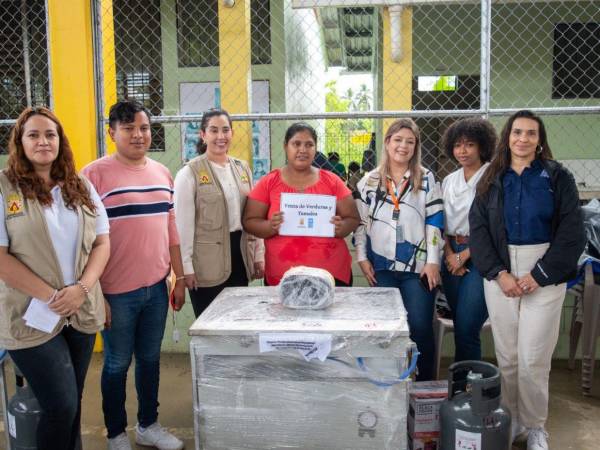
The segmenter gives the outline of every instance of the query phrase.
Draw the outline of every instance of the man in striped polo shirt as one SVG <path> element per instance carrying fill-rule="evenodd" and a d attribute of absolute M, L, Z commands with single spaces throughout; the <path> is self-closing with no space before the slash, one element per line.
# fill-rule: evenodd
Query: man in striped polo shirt
<path fill-rule="evenodd" d="M 82 170 L 99 193 L 110 221 L 111 256 L 100 281 L 106 299 L 107 325 L 104 334 L 104 363 L 101 382 L 104 418 L 108 434 L 108 449 L 113 450 L 130 450 L 131 446 L 126 433 L 127 419 L 125 407 L 127 370 L 135 353 L 135 381 L 138 399 L 136 443 L 165 450 L 177 450 L 183 448 L 183 443 L 158 424 L 158 399 L 160 350 L 168 311 L 168 296 L 166 278 L 172 266 L 177 278 L 174 293 L 176 310 L 185 302 L 185 288 L 179 243 L 173 207 L 173 179 L 167 167 L 145 156 L 151 144 L 150 115 L 144 107 L 135 102 L 123 101 L 111 106 L 109 117 L 109 133 L 116 146 L 116 154 L 98 159 Z"/>

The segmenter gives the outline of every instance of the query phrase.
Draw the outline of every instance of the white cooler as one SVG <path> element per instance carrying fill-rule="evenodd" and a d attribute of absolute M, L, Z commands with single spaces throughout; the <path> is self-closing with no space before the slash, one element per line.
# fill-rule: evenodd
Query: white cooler
<path fill-rule="evenodd" d="M 190 350 L 193 381 L 194 420 L 196 449 L 354 449 L 359 450 L 406 449 L 408 398 L 408 351 L 412 347 L 406 315 L 398 289 L 387 288 L 336 288 L 334 304 L 325 310 L 293 310 L 281 306 L 276 287 L 226 288 L 192 325 Z"/>

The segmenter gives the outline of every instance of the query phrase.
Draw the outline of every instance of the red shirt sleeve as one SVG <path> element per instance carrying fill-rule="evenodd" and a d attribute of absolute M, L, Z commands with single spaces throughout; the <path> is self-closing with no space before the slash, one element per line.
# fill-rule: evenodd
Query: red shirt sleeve
<path fill-rule="evenodd" d="M 247 197 L 268 205 L 270 204 L 270 190 L 271 180 L 273 180 L 277 172 L 273 171 L 268 174 L 262 177 L 249 193 Z"/>

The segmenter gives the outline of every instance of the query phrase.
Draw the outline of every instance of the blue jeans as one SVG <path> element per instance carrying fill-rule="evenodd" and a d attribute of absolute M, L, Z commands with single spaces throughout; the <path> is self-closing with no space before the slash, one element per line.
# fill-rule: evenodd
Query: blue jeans
<path fill-rule="evenodd" d="M 481 354 L 480 331 L 488 316 L 483 287 L 483 278 L 469 259 L 464 266 L 470 271 L 462 276 L 454 276 L 443 266 L 441 274 L 445 296 L 451 309 L 452 318 L 454 322 L 455 354 L 455 361 L 472 360 L 481 360 Z M 455 252 L 461 251 L 468 247 L 467 243 L 460 245 L 451 240 L 451 246 Z"/>
<path fill-rule="evenodd" d="M 433 379 L 434 345 L 433 326 L 434 294 L 423 289 L 417 273 L 389 271 L 377 271 L 375 275 L 378 287 L 394 287 L 399 288 L 407 315 L 410 332 L 410 338 L 415 342 L 420 353 L 417 365 L 418 370 L 417 381 L 424 381 Z"/>
<path fill-rule="evenodd" d="M 72 450 L 81 447 L 80 427 L 81 401 L 84 383 L 91 357 L 96 335 L 82 333 L 71 327 L 64 327 L 60 334 L 43 344 L 29 348 L 9 351 L 11 358 L 28 382 L 40 405 L 42 412 L 37 431 L 37 450 Z"/>
<path fill-rule="evenodd" d="M 120 294 L 104 294 L 111 308 L 111 327 L 102 332 L 104 340 L 104 363 L 101 380 L 102 402 L 105 424 L 110 439 L 125 431 L 127 424 L 125 405 L 127 372 L 133 355 L 135 355 L 135 381 L 138 403 L 137 419 L 141 427 L 148 427 L 158 420 L 158 396 L 160 364 L 160 350 L 165 327 L 168 308 L 168 296 L 165 279 L 151 286 Z"/>

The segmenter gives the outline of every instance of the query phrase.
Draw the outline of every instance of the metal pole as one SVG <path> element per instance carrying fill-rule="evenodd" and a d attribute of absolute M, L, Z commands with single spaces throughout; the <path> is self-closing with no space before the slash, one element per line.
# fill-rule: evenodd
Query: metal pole
<path fill-rule="evenodd" d="M 51 67 L 50 46 L 50 30 L 49 17 L 48 10 L 49 12 L 48 0 L 45 0 L 44 4 L 45 16 L 46 38 L 46 54 L 47 58 L 48 78 L 48 106 L 52 111 L 54 108 L 54 98 L 52 88 L 52 71 Z"/>
<path fill-rule="evenodd" d="M 104 81 L 102 35 L 102 15 L 101 0 L 91 0 L 93 42 L 94 62 L 95 95 L 97 134 L 96 138 L 97 142 L 97 157 L 103 157 L 106 153 L 106 147 L 104 125 L 104 112 L 105 108 L 104 93 Z"/>
<path fill-rule="evenodd" d="M 409 117 L 416 118 L 453 117 L 482 115 L 497 116 L 507 116 L 521 109 L 526 108 L 540 115 L 563 115 L 586 114 L 600 114 L 600 106 L 586 106 L 559 108 L 545 107 L 538 108 L 525 106 L 509 108 L 458 110 L 407 110 L 373 111 L 335 112 L 311 113 L 300 112 L 278 113 L 231 114 L 232 121 L 241 121 L 266 120 L 270 121 L 281 120 L 289 121 L 325 119 L 343 119 L 372 118 L 376 119 Z M 152 123 L 177 123 L 196 122 L 201 120 L 203 114 L 156 116 L 151 117 Z M 0 119 L 0 124 L 4 123 Z"/>
<path fill-rule="evenodd" d="M 21 0 L 21 25 L 23 48 L 23 58 L 25 82 L 26 102 L 28 108 L 32 106 L 31 77 L 30 64 L 29 43 L 29 39 L 27 27 L 27 7 L 26 0 Z"/>
<path fill-rule="evenodd" d="M 481 0 L 481 32 L 480 65 L 480 108 L 486 117 L 488 116 L 490 95 L 490 72 L 491 50 L 491 0 Z"/>

